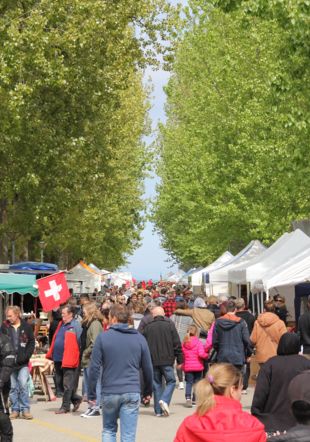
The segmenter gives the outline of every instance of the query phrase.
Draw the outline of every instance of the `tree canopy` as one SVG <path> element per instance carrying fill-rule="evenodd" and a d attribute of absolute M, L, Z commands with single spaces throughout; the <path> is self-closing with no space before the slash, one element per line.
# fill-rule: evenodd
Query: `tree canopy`
<path fill-rule="evenodd" d="M 187 30 L 180 30 L 180 41 L 172 71 L 172 76 L 167 88 L 167 123 L 161 126 L 158 142 L 159 165 L 158 170 L 161 180 L 154 209 L 154 218 L 165 248 L 174 258 L 186 267 L 209 263 L 226 249 L 236 252 L 249 241 L 258 238 L 268 245 L 290 227 L 291 220 L 309 216 L 309 177 L 307 173 L 309 155 L 309 1 L 245 1 L 221 0 L 210 2 L 195 0 L 190 2 L 187 11 Z"/>
<path fill-rule="evenodd" d="M 120 0 L 116 2 L 107 2 L 100 0 L 1 0 L 0 5 L 0 140 L 1 181 L 0 196 L 0 256 L 3 261 L 9 258 L 10 242 L 15 241 L 17 258 L 37 258 L 40 239 L 46 242 L 45 257 L 67 266 L 80 258 L 92 259 L 98 265 L 112 269 L 124 263 L 125 255 L 131 253 L 138 243 L 142 222 L 141 212 L 143 208 L 143 182 L 148 161 L 148 153 L 141 139 L 148 130 L 146 115 L 148 107 L 147 92 L 142 82 L 143 69 L 150 64 L 157 64 L 157 54 L 165 49 L 159 38 L 164 39 L 170 31 L 173 20 L 170 8 L 164 0 Z"/>

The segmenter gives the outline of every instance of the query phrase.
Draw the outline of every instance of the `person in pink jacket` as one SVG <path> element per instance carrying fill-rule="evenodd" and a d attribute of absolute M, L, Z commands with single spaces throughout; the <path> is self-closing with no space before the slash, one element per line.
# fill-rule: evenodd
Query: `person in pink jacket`
<path fill-rule="evenodd" d="M 193 385 L 201 379 L 203 374 L 204 366 L 204 359 L 207 358 L 207 354 L 204 349 L 202 342 L 197 338 L 198 330 L 197 326 L 193 324 L 188 328 L 188 332 L 183 341 L 182 348 L 183 352 L 184 360 L 182 367 L 185 374 L 186 387 L 185 391 L 186 405 L 191 408 L 195 401 L 195 392 L 192 395 Z"/>

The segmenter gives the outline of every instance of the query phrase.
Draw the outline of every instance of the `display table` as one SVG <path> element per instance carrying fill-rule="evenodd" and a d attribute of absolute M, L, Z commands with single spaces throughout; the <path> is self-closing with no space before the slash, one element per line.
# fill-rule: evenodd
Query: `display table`
<path fill-rule="evenodd" d="M 46 401 L 52 401 L 56 400 L 56 396 L 55 396 L 50 384 L 47 376 L 53 374 L 54 369 L 54 365 L 53 361 L 46 359 L 45 354 L 40 354 L 31 356 L 30 362 L 32 369 L 32 377 L 34 385 L 38 387 L 43 393 Z"/>

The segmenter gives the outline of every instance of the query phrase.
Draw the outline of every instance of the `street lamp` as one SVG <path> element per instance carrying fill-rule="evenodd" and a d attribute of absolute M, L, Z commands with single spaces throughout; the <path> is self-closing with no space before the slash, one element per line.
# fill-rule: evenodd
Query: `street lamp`
<path fill-rule="evenodd" d="M 42 263 L 44 259 L 44 253 L 45 241 L 41 240 L 39 243 L 40 249 L 40 259 Z"/>

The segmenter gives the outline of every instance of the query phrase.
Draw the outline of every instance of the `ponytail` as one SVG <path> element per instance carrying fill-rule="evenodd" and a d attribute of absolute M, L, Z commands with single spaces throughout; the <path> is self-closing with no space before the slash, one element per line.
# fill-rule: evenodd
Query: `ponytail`
<path fill-rule="evenodd" d="M 238 388 L 242 383 L 242 374 L 238 369 L 231 364 L 223 363 L 215 364 L 211 366 L 208 373 L 204 379 L 198 382 L 195 388 L 195 392 L 197 400 L 197 414 L 201 416 L 205 414 L 215 406 L 215 395 L 224 396 L 228 388 L 232 386 Z"/>
<path fill-rule="evenodd" d="M 197 336 L 198 334 L 198 327 L 194 324 L 193 324 L 188 327 L 187 333 L 184 338 L 183 341 L 183 343 L 189 342 L 191 337 L 193 336 Z"/>

